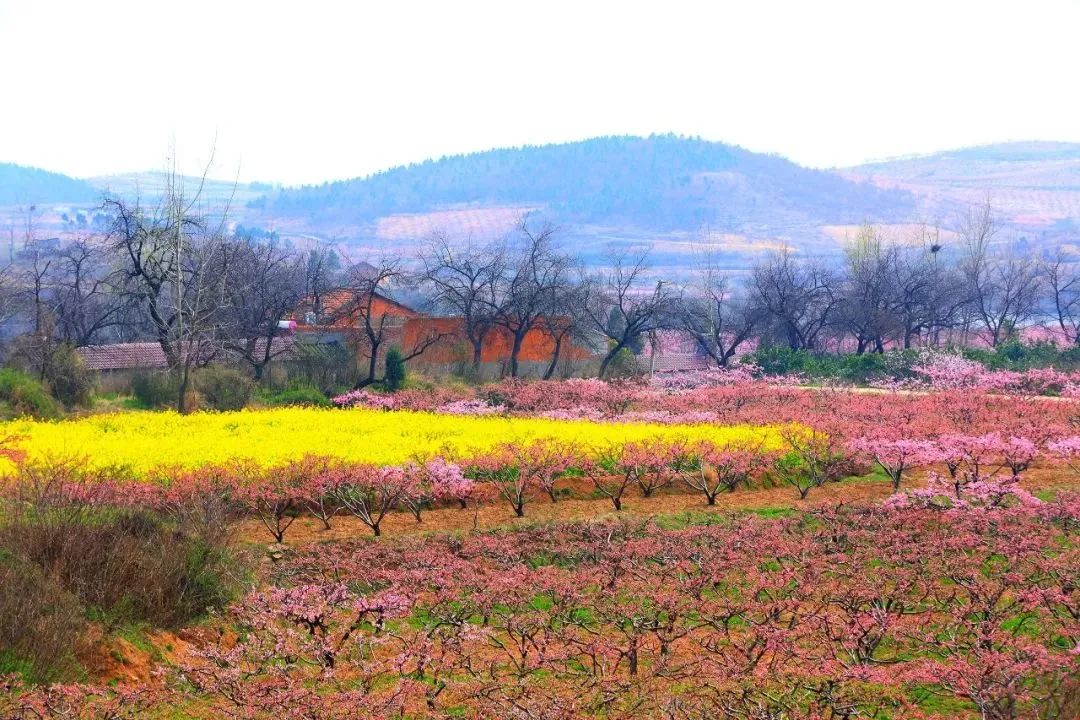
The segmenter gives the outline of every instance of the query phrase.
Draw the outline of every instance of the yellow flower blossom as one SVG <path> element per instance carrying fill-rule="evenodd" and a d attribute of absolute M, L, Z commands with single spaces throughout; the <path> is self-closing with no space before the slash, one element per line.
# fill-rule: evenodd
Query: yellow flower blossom
<path fill-rule="evenodd" d="M 0 437 L 15 435 L 15 446 L 25 451 L 30 459 L 75 459 L 89 468 L 122 467 L 138 475 L 163 466 L 198 467 L 243 458 L 271 468 L 307 454 L 327 456 L 386 466 L 437 455 L 458 458 L 479 454 L 499 444 L 545 441 L 575 445 L 589 451 L 625 442 L 649 439 L 706 441 L 723 444 L 734 442 L 761 442 L 764 448 L 775 449 L 783 445 L 777 427 L 625 423 L 496 416 L 463 416 L 421 412 L 350 409 L 285 408 L 182 415 L 170 412 L 134 412 L 92 416 L 76 420 L 49 422 L 25 420 L 0 423 Z M 10 469 L 10 461 L 0 458 L 0 470 Z"/>

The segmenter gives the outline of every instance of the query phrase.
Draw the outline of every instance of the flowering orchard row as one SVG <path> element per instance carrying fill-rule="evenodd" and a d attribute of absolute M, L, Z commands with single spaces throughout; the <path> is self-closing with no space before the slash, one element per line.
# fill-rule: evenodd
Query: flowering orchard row
<path fill-rule="evenodd" d="M 197 647 L 160 672 L 161 683 L 136 690 L 67 686 L 38 690 L 15 687 L 0 695 L 0 715 L 38 718 L 46 706 L 83 717 L 142 718 L 150 707 L 168 706 L 190 717 L 419 718 L 664 718 L 676 720 L 783 718 L 798 720 L 830 718 L 1076 718 L 1080 709 L 1080 501 L 1067 496 L 1049 504 L 1004 508 L 846 507 L 778 519 L 728 517 L 716 525 L 675 530 L 628 522 L 547 526 L 505 533 L 431 537 L 390 543 L 348 542 L 284 554 L 268 587 L 253 592 L 234 605 Z"/>
<path fill-rule="evenodd" d="M 677 375 L 678 382 L 659 384 L 573 380 L 523 382 L 510 380 L 469 391 L 438 389 L 430 391 L 405 391 L 390 395 L 361 391 L 347 395 L 347 404 L 392 411 L 407 410 L 490 417 L 533 417 L 661 424 L 744 424 L 769 425 L 797 423 L 823 430 L 851 435 L 866 430 L 906 437 L 929 437 L 946 432 L 977 434 L 996 432 L 1013 435 L 1031 434 L 1031 425 L 1068 427 L 1080 408 L 1080 401 L 1065 397 L 1048 397 L 1033 393 L 1000 394 L 992 386 L 952 387 L 925 392 L 895 388 L 859 389 L 833 387 L 811 388 L 776 384 L 728 371 L 719 374 L 724 382 L 692 383 Z"/>
<path fill-rule="evenodd" d="M 657 411 L 653 405 L 663 398 L 711 388 L 736 386 L 746 389 L 799 390 L 807 380 L 798 376 L 764 376 L 754 366 L 740 366 L 731 368 L 657 375 L 649 381 L 605 381 L 597 379 L 577 379 L 530 382 L 511 379 L 473 389 L 461 388 L 437 388 L 433 390 L 409 390 L 389 395 L 368 390 L 355 390 L 334 398 L 333 402 L 340 407 L 366 407 L 386 410 L 409 409 L 466 415 L 487 415 L 511 413 L 532 414 L 557 418 L 601 418 L 619 416 L 632 420 L 695 422 L 716 420 L 707 406 Z M 980 364 L 957 355 L 934 353 L 913 368 L 914 376 L 880 382 L 875 387 L 882 390 L 912 393 L 929 393 L 963 391 L 999 395 L 1080 397 L 1080 374 L 1052 369 L 1034 369 L 1023 371 L 989 370 Z"/>

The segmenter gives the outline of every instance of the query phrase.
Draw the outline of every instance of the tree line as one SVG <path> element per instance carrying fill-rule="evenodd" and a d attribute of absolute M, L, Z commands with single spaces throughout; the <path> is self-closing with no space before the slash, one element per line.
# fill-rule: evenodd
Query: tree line
<path fill-rule="evenodd" d="M 361 358 L 355 387 L 377 383 L 381 359 L 394 341 L 394 317 L 385 300 L 399 300 L 421 311 L 459 318 L 453 339 L 467 347 L 466 374 L 478 376 L 485 346 L 495 332 L 509 339 L 503 374 L 516 378 L 525 372 L 520 358 L 528 334 L 540 332 L 550 340 L 551 355 L 539 375 L 553 377 L 569 345 L 589 347 L 598 359 L 596 374 L 608 378 L 630 354 L 641 353 L 666 330 L 677 330 L 716 366 L 728 366 L 740 351 L 754 344 L 818 352 L 841 350 L 862 353 L 984 339 L 995 347 L 1032 321 L 1051 322 L 1070 345 L 1080 344 L 1080 266 L 1063 251 L 1043 258 L 1021 253 L 1007 241 L 990 202 L 969 209 L 947 233 L 925 227 L 909 242 L 889 242 L 869 223 L 846 243 L 843 262 L 826 262 L 785 247 L 768 253 L 743 275 L 722 270 L 722 258 L 704 248 L 682 278 L 663 277 L 650 266 L 648 249 L 614 249 L 602 267 L 587 268 L 560 240 L 557 228 L 524 220 L 504 238 L 481 243 L 434 232 L 417 256 L 346 259 L 328 244 L 299 249 L 275 236 L 231 230 L 225 217 L 200 213 L 198 188 L 189 193 L 174 177 L 159 202 L 152 205 L 110 197 L 103 205 L 108 230 L 60 244 L 38 240 L 29 224 L 21 250 L 0 271 L 0 327 L 6 328 L 6 353 L 46 379 L 52 356 L 62 349 L 139 340 L 157 342 L 176 381 L 177 407 L 183 411 L 194 370 L 224 359 L 245 365 L 257 381 L 286 346 L 279 340 L 287 317 L 349 328 L 349 343 Z M 406 363 L 448 337 L 433 330 L 398 351 Z"/>

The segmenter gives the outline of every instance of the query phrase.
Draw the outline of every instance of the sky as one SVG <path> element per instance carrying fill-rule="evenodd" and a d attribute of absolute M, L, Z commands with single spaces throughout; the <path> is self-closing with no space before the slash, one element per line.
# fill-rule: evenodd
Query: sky
<path fill-rule="evenodd" d="M 783 155 L 805 165 L 827 167 L 1006 140 L 1080 140 L 1080 0 L 920 0 L 680 2 L 567 2 L 371 1 L 341 2 L 210 2 L 0 1 L 0 160 L 82 176 L 164 169 L 174 156 L 181 172 L 200 172 L 213 155 L 210 176 L 298 184 L 353 177 L 432 157 L 499 147 L 567 141 L 602 135 L 676 132 Z"/>

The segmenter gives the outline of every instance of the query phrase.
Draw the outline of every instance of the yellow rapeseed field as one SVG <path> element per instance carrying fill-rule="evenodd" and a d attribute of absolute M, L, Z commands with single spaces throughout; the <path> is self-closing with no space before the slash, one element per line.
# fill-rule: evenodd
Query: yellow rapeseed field
<path fill-rule="evenodd" d="M 449 457 L 467 457 L 506 442 L 554 441 L 596 449 L 622 442 L 649 439 L 707 440 L 720 444 L 741 441 L 762 441 L 765 448 L 777 448 L 781 443 L 777 427 L 637 424 L 495 416 L 459 416 L 407 411 L 352 409 L 283 408 L 279 409 L 181 415 L 169 412 L 134 412 L 100 415 L 60 422 L 22 421 L 0 423 L 0 437 L 14 435 L 16 446 L 25 451 L 30 459 L 75 459 L 90 467 L 120 466 L 138 474 L 163 466 L 195 467 L 246 458 L 266 466 L 275 466 L 307 454 L 331 456 L 347 460 L 387 465 L 439 454 Z"/>

